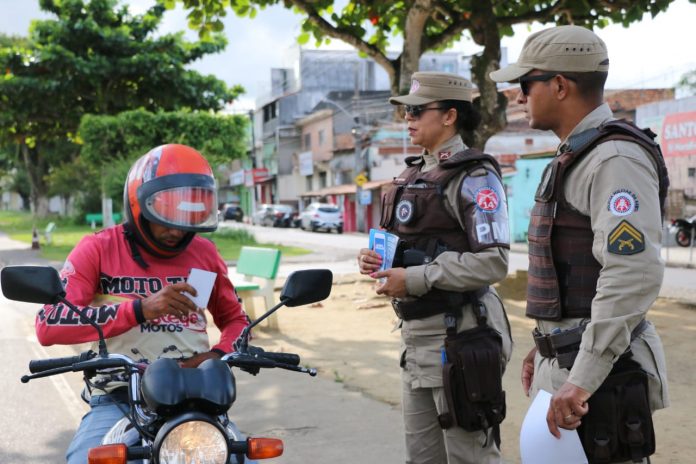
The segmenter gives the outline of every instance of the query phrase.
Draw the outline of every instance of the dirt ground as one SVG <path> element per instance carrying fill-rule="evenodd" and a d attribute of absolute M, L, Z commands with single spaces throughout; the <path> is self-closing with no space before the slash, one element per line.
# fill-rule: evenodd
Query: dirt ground
<path fill-rule="evenodd" d="M 400 408 L 400 383 L 398 361 L 399 331 L 394 329 L 396 318 L 386 298 L 375 295 L 373 280 L 357 274 L 336 277 L 330 298 L 314 305 L 297 308 L 283 308 L 277 313 L 281 332 L 270 332 L 264 329 L 255 331 L 255 343 L 268 349 L 301 354 L 304 365 L 317 368 L 322 376 L 343 384 L 345 388 L 359 391 L 366 395 Z M 695 358 L 696 308 L 660 298 L 648 315 L 662 337 L 667 357 L 671 407 L 654 414 L 658 450 L 651 460 L 655 464 L 680 464 L 696 461 L 696 441 L 692 440 L 696 427 L 694 386 L 696 382 Z M 503 451 L 506 462 L 519 463 L 519 429 L 531 400 L 523 395 L 519 379 L 521 360 L 532 347 L 530 332 L 534 324 L 524 316 L 524 293 L 526 278 L 522 276 L 509 278 L 497 289 L 504 298 L 515 344 L 513 356 L 504 378 L 504 387 L 507 393 L 507 417 L 502 427 Z"/>

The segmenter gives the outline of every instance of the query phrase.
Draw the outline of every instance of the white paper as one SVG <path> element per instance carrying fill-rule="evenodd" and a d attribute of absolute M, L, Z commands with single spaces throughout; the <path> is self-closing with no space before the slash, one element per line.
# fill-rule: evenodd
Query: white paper
<path fill-rule="evenodd" d="M 561 433 L 560 440 L 553 436 L 548 429 L 546 417 L 552 395 L 546 391 L 540 390 L 528 410 L 522 425 L 520 435 L 520 452 L 522 464 L 587 464 L 588 462 L 576 430 L 559 429 Z"/>
<path fill-rule="evenodd" d="M 196 304 L 197 308 L 206 308 L 217 276 L 216 273 L 195 268 L 192 268 L 188 277 L 187 281 L 192 287 L 196 289 L 197 294 L 195 297 L 187 292 L 181 292 Z"/>

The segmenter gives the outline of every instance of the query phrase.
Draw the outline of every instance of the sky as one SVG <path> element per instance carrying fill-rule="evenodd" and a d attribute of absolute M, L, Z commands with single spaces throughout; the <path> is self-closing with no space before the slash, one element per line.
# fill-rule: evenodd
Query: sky
<path fill-rule="evenodd" d="M 606 88 L 632 88 L 673 87 L 685 72 L 696 69 L 696 46 L 694 46 L 696 17 L 696 5 L 686 0 L 675 0 L 666 11 L 653 19 L 647 13 L 641 22 L 632 24 L 628 29 L 616 24 L 596 31 L 608 46 L 611 65 Z M 191 66 L 203 74 L 213 74 L 230 85 L 241 84 L 247 91 L 232 108 L 240 110 L 252 108 L 257 97 L 270 92 L 270 68 L 283 66 L 283 53 L 294 44 L 299 33 L 301 17 L 279 6 L 259 11 L 255 19 L 238 18 L 231 11 L 225 21 L 225 31 L 229 44 L 223 53 L 205 57 Z M 39 9 L 38 0 L 0 0 L 0 33 L 27 36 L 31 20 L 49 17 Z M 516 25 L 514 36 L 503 38 L 502 45 L 508 49 L 508 61 L 516 61 L 525 40 L 530 33 L 550 26 L 534 25 Z M 166 13 L 160 32 L 164 33 L 187 30 L 186 12 L 178 9 Z M 455 44 L 451 50 L 471 55 L 481 50 L 469 39 L 465 38 Z M 143 12 L 154 0 L 126 0 L 134 13 Z M 352 49 L 347 45 L 333 39 L 330 49 Z M 188 31 L 187 38 L 194 41 L 197 36 L 193 31 Z M 344 4 L 346 0 L 339 0 L 338 4 Z"/>

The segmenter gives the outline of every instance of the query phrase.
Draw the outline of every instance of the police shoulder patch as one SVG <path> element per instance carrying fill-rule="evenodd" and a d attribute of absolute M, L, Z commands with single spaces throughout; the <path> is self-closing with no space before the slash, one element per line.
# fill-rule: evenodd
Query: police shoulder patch
<path fill-rule="evenodd" d="M 478 189 L 475 193 L 475 203 L 478 210 L 487 213 L 495 213 L 498 209 L 500 205 L 500 199 L 498 194 L 494 188 L 488 185 L 486 185 Z"/>
<path fill-rule="evenodd" d="M 626 220 L 622 220 L 609 234 L 607 248 L 610 253 L 622 255 L 631 255 L 639 253 L 645 250 L 645 241 L 642 233 Z"/>
<path fill-rule="evenodd" d="M 639 209 L 639 203 L 636 195 L 632 191 L 625 189 L 621 189 L 612 193 L 608 202 L 607 208 L 614 216 L 626 216 L 631 214 Z"/>

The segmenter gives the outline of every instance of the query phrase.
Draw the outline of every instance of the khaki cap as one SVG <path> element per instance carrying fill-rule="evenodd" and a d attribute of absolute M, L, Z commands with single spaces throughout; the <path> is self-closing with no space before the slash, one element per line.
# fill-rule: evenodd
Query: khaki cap
<path fill-rule="evenodd" d="M 550 28 L 535 33 L 528 37 L 517 62 L 497 71 L 493 71 L 489 75 L 492 80 L 498 82 L 508 82 L 516 80 L 535 69 L 546 71 L 569 72 L 587 72 L 608 71 L 609 61 L 606 45 L 595 33 L 583 27 L 570 25 Z"/>
<path fill-rule="evenodd" d="M 473 87 L 470 81 L 456 74 L 435 72 L 416 72 L 412 74 L 411 87 L 408 95 L 397 96 L 389 98 L 389 102 L 394 105 L 423 105 L 434 101 L 453 100 L 472 101 L 472 91 Z"/>

